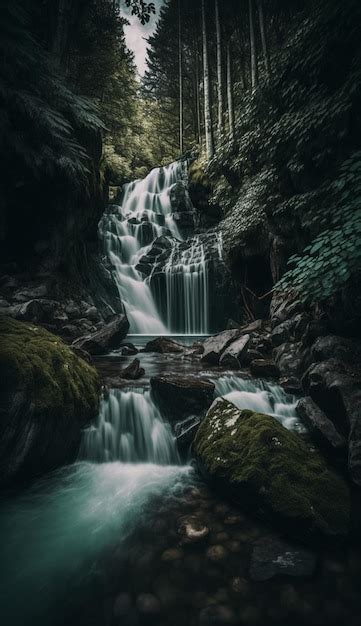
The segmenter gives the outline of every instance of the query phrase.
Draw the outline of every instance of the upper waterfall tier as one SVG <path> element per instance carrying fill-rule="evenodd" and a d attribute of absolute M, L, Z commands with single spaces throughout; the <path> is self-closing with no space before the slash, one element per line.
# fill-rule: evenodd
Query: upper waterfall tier
<path fill-rule="evenodd" d="M 193 223 L 194 213 L 186 185 L 186 162 L 178 161 L 168 166 L 152 170 L 145 179 L 133 182 L 123 187 L 119 205 L 112 205 L 110 212 L 105 213 L 99 225 L 99 232 L 104 244 L 105 251 L 113 267 L 118 290 L 130 322 L 130 333 L 135 334 L 168 334 L 174 332 L 189 334 L 206 334 L 210 332 L 209 323 L 208 259 L 205 254 L 202 241 L 197 237 L 192 237 L 183 244 L 189 247 L 183 251 L 179 246 L 184 240 L 177 223 L 185 216 L 188 220 L 188 232 Z M 164 269 L 166 276 L 163 293 L 160 298 L 152 286 L 153 270 L 165 251 L 164 258 Z"/>

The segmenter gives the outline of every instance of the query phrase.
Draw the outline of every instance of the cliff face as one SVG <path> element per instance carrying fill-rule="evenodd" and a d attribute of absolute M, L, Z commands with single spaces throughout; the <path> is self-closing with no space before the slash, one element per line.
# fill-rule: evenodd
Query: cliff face
<path fill-rule="evenodd" d="M 223 208 L 225 217 L 219 227 L 222 231 L 226 256 L 239 283 L 244 306 L 256 311 L 256 315 L 265 314 L 271 298 L 260 300 L 285 273 L 289 256 L 299 253 L 323 231 L 328 228 L 336 215 L 341 215 L 341 227 L 358 207 L 351 208 L 350 198 L 358 198 L 356 175 L 359 170 L 361 82 L 360 67 L 361 50 L 360 5 L 352 0 L 344 4 L 325 0 L 296 15 L 290 23 L 287 40 L 281 50 L 274 51 L 271 78 L 262 77 L 255 94 L 244 97 L 236 127 L 236 139 L 232 142 L 226 138 L 208 167 L 208 175 L 213 185 L 213 201 Z M 345 257 L 347 247 L 345 242 L 333 254 Z M 347 285 L 346 300 L 353 297 Z M 314 280 L 310 270 L 309 281 Z M 323 271 L 322 263 L 317 270 Z"/>

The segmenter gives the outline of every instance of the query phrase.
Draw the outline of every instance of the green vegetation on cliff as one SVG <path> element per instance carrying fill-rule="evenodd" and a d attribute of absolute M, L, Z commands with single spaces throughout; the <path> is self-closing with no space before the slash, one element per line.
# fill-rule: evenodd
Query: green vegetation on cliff
<path fill-rule="evenodd" d="M 280 522 L 291 532 L 302 538 L 315 534 L 342 536 L 348 534 L 350 519 L 350 501 L 349 490 L 344 480 L 328 467 L 320 453 L 302 440 L 300 436 L 285 429 L 275 418 L 246 410 L 242 411 L 226 400 L 217 400 L 202 422 L 194 443 L 194 451 L 203 472 L 227 489 L 240 505 L 252 508 L 257 512 L 262 512 L 275 521 Z"/>

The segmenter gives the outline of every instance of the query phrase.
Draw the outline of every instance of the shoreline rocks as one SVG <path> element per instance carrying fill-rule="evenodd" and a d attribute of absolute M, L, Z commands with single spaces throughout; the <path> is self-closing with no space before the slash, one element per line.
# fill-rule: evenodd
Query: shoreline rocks
<path fill-rule="evenodd" d="M 127 318 L 123 313 L 114 317 L 114 319 L 95 333 L 81 337 L 73 343 L 74 347 L 83 349 L 90 354 L 95 356 L 104 354 L 113 349 L 119 348 L 121 343 L 125 338 L 129 331 L 129 322 Z"/>

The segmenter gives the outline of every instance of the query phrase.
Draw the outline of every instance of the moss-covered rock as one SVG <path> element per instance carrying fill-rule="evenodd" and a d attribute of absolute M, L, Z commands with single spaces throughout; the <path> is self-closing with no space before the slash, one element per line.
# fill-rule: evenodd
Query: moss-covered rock
<path fill-rule="evenodd" d="M 350 518 L 350 494 L 346 482 L 330 469 L 320 453 L 309 445 L 298 435 L 285 429 L 275 418 L 247 410 L 241 411 L 225 399 L 217 399 L 201 424 L 194 443 L 194 451 L 201 471 L 219 487 L 226 491 L 242 505 L 281 525 L 284 530 L 302 539 L 324 536 L 343 537 L 348 534 Z"/>
<path fill-rule="evenodd" d="M 7 484 L 19 479 L 26 479 L 50 470 L 73 460 L 77 453 L 82 429 L 88 421 L 96 417 L 98 409 L 100 384 L 96 370 L 78 356 L 58 338 L 45 330 L 31 324 L 26 324 L 1 315 L 0 320 L 0 468 L 1 472 L 0 483 Z"/>

